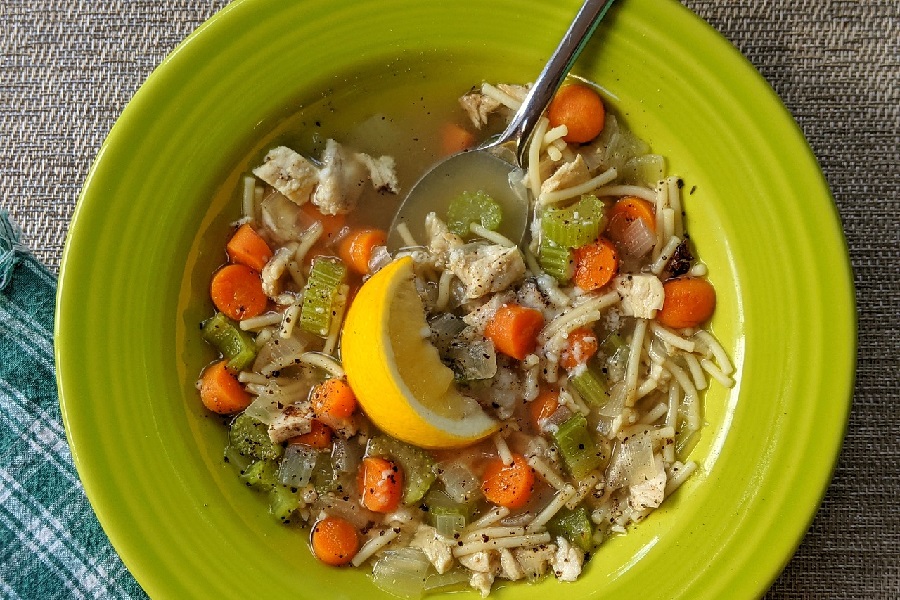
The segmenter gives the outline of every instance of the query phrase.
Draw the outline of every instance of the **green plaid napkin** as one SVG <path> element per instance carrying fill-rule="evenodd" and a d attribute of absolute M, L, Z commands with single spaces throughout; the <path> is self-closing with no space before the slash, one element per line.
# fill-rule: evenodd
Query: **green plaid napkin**
<path fill-rule="evenodd" d="M 6 211 L 0 211 L 0 599 L 94 598 L 147 598 L 110 544 L 87 501 L 66 442 L 56 390 L 53 344 L 55 279 L 20 243 L 20 231 L 9 219 Z"/>

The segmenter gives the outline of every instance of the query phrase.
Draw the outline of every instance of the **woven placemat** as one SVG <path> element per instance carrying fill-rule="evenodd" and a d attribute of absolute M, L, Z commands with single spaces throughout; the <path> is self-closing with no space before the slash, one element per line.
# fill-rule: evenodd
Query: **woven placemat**
<path fill-rule="evenodd" d="M 832 485 L 803 543 L 766 598 L 900 598 L 900 413 L 897 409 L 900 302 L 900 126 L 900 4 L 895 0 L 685 0 L 685 4 L 714 26 L 746 55 L 783 99 L 805 133 L 830 184 L 844 225 L 855 275 L 859 318 L 859 358 L 854 404 L 844 448 Z M 117 116 L 151 70 L 198 25 L 227 3 L 222 0 L 75 0 L 3 0 L 0 4 L 0 198 L 0 208 L 7 208 L 24 229 L 25 241 L 52 271 L 58 270 L 66 229 L 87 170 Z"/>

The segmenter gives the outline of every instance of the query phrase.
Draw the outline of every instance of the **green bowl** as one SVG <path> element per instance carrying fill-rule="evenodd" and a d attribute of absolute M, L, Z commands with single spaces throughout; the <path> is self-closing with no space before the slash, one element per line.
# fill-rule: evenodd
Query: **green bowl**
<path fill-rule="evenodd" d="M 76 209 L 60 273 L 56 341 L 59 388 L 66 429 L 83 486 L 109 538 L 144 589 L 153 597 L 292 597 L 385 598 L 363 573 L 321 566 L 310 556 L 305 535 L 279 525 L 267 514 L 264 500 L 242 486 L 221 459 L 224 435 L 220 420 L 203 412 L 192 383 L 209 357 L 198 338 L 197 323 L 210 310 L 206 295 L 209 272 L 222 259 L 221 236 L 237 211 L 237 172 L 253 163 L 302 106 L 335 106 L 348 113 L 415 98 L 418 86 L 458 84 L 460 91 L 480 81 L 532 81 L 577 9 L 579 1 L 514 0 L 434 2 L 415 0 L 238 0 L 201 27 L 156 70 L 122 114 L 93 166 Z M 605 543 L 578 582 L 503 586 L 499 598 L 535 598 L 564 593 L 571 598 L 732 598 L 760 596 L 783 568 L 808 527 L 830 479 L 847 421 L 855 357 L 855 315 L 850 268 L 839 220 L 826 183 L 799 129 L 770 87 L 727 41 L 673 0 L 629 0 L 615 6 L 574 70 L 601 85 L 629 126 L 669 159 L 669 170 L 687 181 L 686 207 L 690 231 L 720 296 L 713 328 L 739 368 L 732 391 L 714 385 L 706 397 L 706 429 L 693 455 L 702 468 L 665 506 L 628 534 Z"/>

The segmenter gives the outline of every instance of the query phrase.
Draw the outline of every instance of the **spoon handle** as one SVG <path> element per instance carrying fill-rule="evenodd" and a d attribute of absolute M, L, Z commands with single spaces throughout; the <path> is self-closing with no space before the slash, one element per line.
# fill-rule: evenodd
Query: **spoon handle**
<path fill-rule="evenodd" d="M 506 130 L 502 133 L 498 142 L 503 143 L 517 138 L 517 161 L 520 166 L 525 167 L 529 139 L 543 113 L 599 23 L 609 10 L 615 0 L 585 0 L 566 33 L 553 53 L 520 107 L 516 112 Z"/>

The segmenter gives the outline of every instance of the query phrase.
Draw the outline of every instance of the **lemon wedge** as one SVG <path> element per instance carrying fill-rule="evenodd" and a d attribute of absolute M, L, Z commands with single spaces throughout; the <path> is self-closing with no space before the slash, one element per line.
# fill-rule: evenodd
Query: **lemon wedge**
<path fill-rule="evenodd" d="M 342 335 L 341 358 L 349 383 L 365 413 L 383 431 L 399 439 L 423 448 L 450 448 L 468 445 L 484 438 L 498 429 L 499 423 L 487 415 L 476 401 L 459 393 L 454 384 L 452 371 L 441 362 L 436 348 L 431 344 L 423 304 L 415 289 L 412 258 L 404 257 L 387 265 L 363 284 L 347 312 Z"/>

